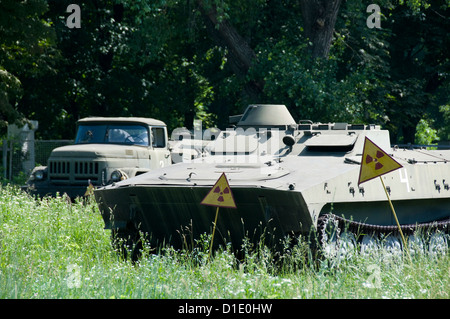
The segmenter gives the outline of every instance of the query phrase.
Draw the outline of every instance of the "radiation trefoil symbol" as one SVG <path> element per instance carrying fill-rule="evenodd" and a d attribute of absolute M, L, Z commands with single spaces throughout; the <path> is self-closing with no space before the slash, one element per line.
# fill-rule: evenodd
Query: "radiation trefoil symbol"
<path fill-rule="evenodd" d="M 382 158 L 384 155 L 384 153 L 380 151 L 377 151 L 375 158 L 368 154 L 366 156 L 366 160 L 365 158 L 366 164 L 375 163 L 375 170 L 377 170 L 381 169 L 384 165 L 379 162 L 378 159 Z"/>
<path fill-rule="evenodd" d="M 222 192 L 219 185 L 214 189 L 214 193 L 219 193 L 219 195 L 217 199 L 218 202 L 223 202 L 225 201 L 223 195 L 225 194 L 229 194 L 230 192 L 230 191 L 229 187 L 225 187 L 225 188 Z"/>

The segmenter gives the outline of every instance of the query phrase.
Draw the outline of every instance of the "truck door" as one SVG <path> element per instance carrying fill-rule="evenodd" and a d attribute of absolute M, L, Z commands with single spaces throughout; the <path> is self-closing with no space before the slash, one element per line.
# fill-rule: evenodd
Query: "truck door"
<path fill-rule="evenodd" d="M 168 136 L 166 127 L 151 127 L 150 136 L 152 149 L 150 151 L 150 168 L 154 169 L 167 166 L 171 164 L 171 159 L 170 152 L 168 148 Z"/>

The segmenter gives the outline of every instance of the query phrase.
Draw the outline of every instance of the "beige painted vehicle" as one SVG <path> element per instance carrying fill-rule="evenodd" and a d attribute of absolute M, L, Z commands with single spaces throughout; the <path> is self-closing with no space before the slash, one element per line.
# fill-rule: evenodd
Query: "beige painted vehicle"
<path fill-rule="evenodd" d="M 169 148 L 167 128 L 165 123 L 156 119 L 133 117 L 90 117 L 82 119 L 77 122 L 77 132 L 74 145 L 60 147 L 53 150 L 48 160 L 47 166 L 39 166 L 34 168 L 26 184 L 23 188 L 30 193 L 41 196 L 60 194 L 66 193 L 72 198 L 84 195 L 89 185 L 96 187 L 103 186 L 142 174 L 154 169 L 161 168 L 172 164 L 171 156 Z"/>

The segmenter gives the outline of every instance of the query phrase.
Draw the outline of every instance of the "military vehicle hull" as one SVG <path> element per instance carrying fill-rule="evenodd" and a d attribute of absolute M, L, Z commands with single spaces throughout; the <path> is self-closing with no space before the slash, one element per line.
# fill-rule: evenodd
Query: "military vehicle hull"
<path fill-rule="evenodd" d="M 371 225 L 380 232 L 396 232 L 396 224 L 380 180 L 376 179 L 361 188 L 355 187 L 359 171 L 357 165 L 346 164 L 353 168 L 345 173 L 313 185 L 302 185 L 301 180 L 308 184 L 308 178 L 315 173 L 307 170 L 296 172 L 299 177 L 293 186 L 293 176 L 287 176 L 276 179 L 280 186 L 285 183 L 286 187 L 270 188 L 264 183 L 235 181 L 230 173 L 228 179 L 238 209 L 220 208 L 217 224 L 216 244 L 232 243 L 232 247 L 241 247 L 244 237 L 256 242 L 262 238 L 269 244 L 278 245 L 284 236 L 301 234 L 306 235 L 318 226 L 318 217 L 329 212 L 361 225 Z M 157 177 L 143 176 L 133 179 L 133 184 L 96 190 L 95 194 L 107 228 L 116 229 L 141 230 L 148 234 L 152 245 L 169 244 L 177 248 L 192 244 L 193 239 L 198 239 L 202 233 L 211 233 L 215 215 L 215 208 L 199 204 L 220 176 L 211 166 L 209 182 L 195 179 L 178 185 L 168 184 L 151 184 Z M 442 173 L 436 163 L 434 167 L 423 167 L 428 173 L 422 172 L 426 179 L 409 179 L 409 186 L 402 178 L 403 173 L 416 169 L 407 167 L 402 171 L 392 173 L 383 177 L 388 188 L 398 217 L 404 227 L 404 231 L 413 230 L 419 225 L 448 219 L 450 215 L 450 191 L 444 188 L 440 192 L 435 188 L 433 175 L 437 178 Z M 425 196 L 412 197 L 412 193 L 419 191 L 428 184 L 432 184 L 435 194 L 430 193 Z M 200 164 L 199 169 L 209 170 Z M 176 168 L 186 164 L 175 164 Z M 190 171 L 196 166 L 190 165 Z M 373 193 L 377 196 L 368 196 Z"/>
<path fill-rule="evenodd" d="M 213 227 L 216 208 L 199 204 L 222 174 L 226 175 L 238 209 L 220 208 L 218 218 L 215 245 L 230 243 L 239 250 L 245 237 L 256 242 L 262 239 L 277 246 L 288 235 L 308 235 L 311 231 L 321 227 L 321 217 L 331 214 L 364 232 L 392 233 L 396 231 L 396 226 L 381 179 L 384 183 L 395 208 L 399 220 L 405 232 L 412 232 L 418 228 L 435 224 L 447 232 L 450 219 L 450 150 L 408 150 L 391 147 L 388 132 L 372 126 L 305 124 L 280 126 L 277 122 L 276 129 L 267 127 L 263 130 L 240 132 L 236 130 L 224 132 L 211 146 L 209 155 L 187 163 L 180 163 L 95 190 L 95 195 L 107 228 L 131 234 L 140 230 L 148 235 L 152 245 L 169 244 L 179 248 L 190 245 L 204 233 L 210 234 Z M 364 138 L 368 136 L 404 167 L 359 185 L 358 181 Z M 232 146 L 225 144 L 231 138 Z"/>

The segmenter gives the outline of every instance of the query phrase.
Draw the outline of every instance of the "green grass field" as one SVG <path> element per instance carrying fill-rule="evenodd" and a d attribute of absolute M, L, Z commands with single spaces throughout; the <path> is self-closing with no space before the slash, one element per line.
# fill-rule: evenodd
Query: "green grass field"
<path fill-rule="evenodd" d="M 113 249 L 110 242 L 110 231 L 106 230 L 94 201 L 70 203 L 64 198 L 35 200 L 13 186 L 0 186 L 0 298 L 20 298 L 24 299 L 47 298 L 219 298 L 450 298 L 450 252 L 413 254 L 411 263 L 403 254 L 395 255 L 381 249 L 370 255 L 355 253 L 341 259 L 327 260 L 312 263 L 306 258 L 308 247 L 303 241 L 284 254 L 275 267 L 272 253 L 265 247 L 247 248 L 246 257 L 238 263 L 232 252 L 226 247 L 216 253 L 208 261 L 208 236 L 197 242 L 197 246 L 189 252 L 182 252 L 167 248 L 161 249 L 159 254 L 149 254 L 147 246 L 139 262 L 134 264 L 121 258 Z"/>

